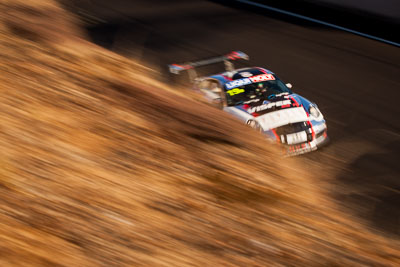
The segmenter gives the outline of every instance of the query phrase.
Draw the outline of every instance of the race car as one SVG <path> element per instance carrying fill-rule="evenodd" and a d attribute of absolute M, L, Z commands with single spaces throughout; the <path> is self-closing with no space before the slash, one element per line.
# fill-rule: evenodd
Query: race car
<path fill-rule="evenodd" d="M 276 74 L 267 69 L 259 67 L 250 67 L 235 69 L 231 61 L 239 59 L 249 60 L 249 57 L 244 53 L 237 50 L 226 55 L 209 59 L 181 64 L 172 64 L 168 66 L 171 73 L 178 74 L 184 70 L 188 71 L 194 85 L 194 90 L 199 92 L 213 105 L 232 115 L 246 124 L 262 133 L 271 140 L 278 142 L 283 145 L 286 155 L 290 156 L 306 153 L 317 149 L 328 142 L 326 122 L 321 112 L 316 104 L 297 94 L 292 92 L 290 83 L 286 84 L 278 78 Z M 218 74 L 198 78 L 194 68 L 224 61 L 227 70 Z"/>

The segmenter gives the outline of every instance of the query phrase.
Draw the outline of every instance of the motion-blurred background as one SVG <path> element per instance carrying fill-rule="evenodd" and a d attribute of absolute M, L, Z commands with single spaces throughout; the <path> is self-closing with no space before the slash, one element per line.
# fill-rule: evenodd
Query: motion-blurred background
<path fill-rule="evenodd" d="M 0 188 L 0 266 L 247 266 L 396 266 L 400 264 L 400 194 L 399 165 L 400 133 L 398 100 L 400 83 L 400 47 L 235 1 L 170 0 L 102 1 L 5 0 L 0 3 Z M 168 74 L 166 65 L 223 54 L 233 50 L 242 50 L 250 56 L 250 65 L 266 67 L 294 85 L 293 90 L 318 103 L 327 120 L 331 143 L 321 150 L 296 158 L 281 158 L 275 145 L 271 145 L 256 133 L 221 112 L 195 100 L 188 84 Z M 399 4 L 388 0 L 376 6 L 370 1 L 337 1 L 334 5 L 329 1 L 254 1 L 260 3 L 345 27 L 398 43 Z"/>

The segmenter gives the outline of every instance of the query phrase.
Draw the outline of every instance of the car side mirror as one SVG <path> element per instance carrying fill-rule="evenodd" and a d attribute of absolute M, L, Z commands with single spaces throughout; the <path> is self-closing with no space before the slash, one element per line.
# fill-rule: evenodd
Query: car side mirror
<path fill-rule="evenodd" d="M 290 89 L 294 86 L 290 83 L 286 83 L 286 86 Z"/>

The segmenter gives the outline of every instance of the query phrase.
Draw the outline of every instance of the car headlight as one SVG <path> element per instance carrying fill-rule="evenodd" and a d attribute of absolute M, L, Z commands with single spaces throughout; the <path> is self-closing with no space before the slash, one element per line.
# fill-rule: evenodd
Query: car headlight
<path fill-rule="evenodd" d="M 309 112 L 313 117 L 318 118 L 321 114 L 318 109 L 314 106 L 310 106 L 309 111 Z"/>
<path fill-rule="evenodd" d="M 262 128 L 257 121 L 253 120 L 249 120 L 248 122 L 247 120 L 247 125 L 248 125 L 257 131 L 262 132 Z"/>

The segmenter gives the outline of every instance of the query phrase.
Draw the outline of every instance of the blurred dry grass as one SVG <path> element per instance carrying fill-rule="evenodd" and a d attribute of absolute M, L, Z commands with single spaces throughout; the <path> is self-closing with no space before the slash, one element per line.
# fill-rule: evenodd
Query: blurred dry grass
<path fill-rule="evenodd" d="M 258 135 L 239 123 L 227 123 L 228 117 L 207 106 L 173 93 L 169 88 L 148 77 L 155 74 L 142 66 L 97 47 L 84 40 L 73 18 L 51 0 L 1 1 L 0 8 L 0 121 L 0 266 L 31 266 L 235 266 L 352 266 L 356 265 L 395 266 L 400 264 L 399 244 L 369 232 L 363 226 L 339 213 L 314 184 L 314 179 L 293 159 L 279 160 L 277 148 L 270 146 Z"/>

